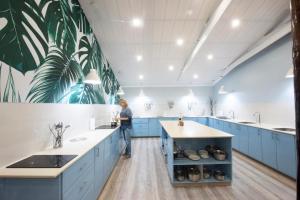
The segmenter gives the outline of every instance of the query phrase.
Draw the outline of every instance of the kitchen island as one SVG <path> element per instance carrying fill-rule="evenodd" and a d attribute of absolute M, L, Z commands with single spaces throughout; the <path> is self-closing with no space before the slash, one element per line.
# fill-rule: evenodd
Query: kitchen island
<path fill-rule="evenodd" d="M 162 127 L 161 142 L 161 148 L 166 162 L 170 180 L 173 185 L 200 185 L 204 184 L 225 185 L 230 185 L 232 180 L 232 149 L 231 140 L 233 135 L 205 126 L 193 121 L 185 121 L 183 126 L 178 126 L 178 121 L 160 121 Z M 206 158 L 202 157 L 198 154 L 199 150 L 208 150 L 209 154 Z M 219 151 L 225 152 L 225 158 L 219 159 L 216 151 L 221 152 Z M 197 152 L 197 155 L 192 156 L 193 159 L 188 158 L 187 152 L 192 152 Z M 191 169 L 200 173 L 191 173 Z M 198 159 L 197 160 L 197 156 L 202 158 Z"/>

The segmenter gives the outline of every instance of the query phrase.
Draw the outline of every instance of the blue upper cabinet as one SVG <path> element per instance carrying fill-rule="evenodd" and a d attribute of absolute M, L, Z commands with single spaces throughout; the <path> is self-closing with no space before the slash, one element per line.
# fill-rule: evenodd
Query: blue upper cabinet
<path fill-rule="evenodd" d="M 249 141 L 249 155 L 255 159 L 259 161 L 262 161 L 262 140 L 261 129 L 253 127 L 248 127 Z"/>
<path fill-rule="evenodd" d="M 262 157 L 263 163 L 264 163 L 275 169 L 277 169 L 277 154 L 276 139 L 276 135 L 273 134 L 272 131 L 262 129 Z"/>
<path fill-rule="evenodd" d="M 274 136 L 276 136 L 277 146 L 277 166 L 278 170 L 292 177 L 296 178 L 296 165 L 297 167 L 296 160 L 296 145 L 295 136 L 291 135 L 278 133 L 274 133 Z"/>
<path fill-rule="evenodd" d="M 150 118 L 149 121 L 149 136 L 160 136 L 161 134 L 161 127 L 159 121 L 159 119 L 155 118 Z"/>

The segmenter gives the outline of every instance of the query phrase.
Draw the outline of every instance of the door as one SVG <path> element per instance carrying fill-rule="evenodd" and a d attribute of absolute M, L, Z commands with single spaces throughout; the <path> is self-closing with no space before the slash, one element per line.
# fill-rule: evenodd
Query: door
<path fill-rule="evenodd" d="M 105 139 L 105 156 L 104 154 L 105 168 L 104 172 L 105 182 L 109 176 L 111 172 L 112 166 L 112 160 L 111 156 L 112 157 L 111 153 L 112 139 L 112 135 L 111 135 Z"/>
<path fill-rule="evenodd" d="M 249 151 L 249 136 L 247 128 L 247 126 L 240 125 L 240 151 L 245 154 L 248 155 Z"/>
<path fill-rule="evenodd" d="M 277 169 L 285 174 L 286 174 L 291 177 L 296 178 L 296 145 L 295 136 L 281 133 L 274 133 L 274 136 L 276 136 L 277 144 Z"/>
<path fill-rule="evenodd" d="M 248 127 L 249 141 L 249 156 L 250 156 L 259 161 L 262 161 L 262 139 L 261 130 L 257 128 L 252 127 Z"/>
<path fill-rule="evenodd" d="M 262 157 L 263 163 L 264 163 L 269 166 L 275 168 L 273 169 L 277 169 L 277 152 L 276 141 L 273 133 L 272 132 L 272 131 L 262 129 Z"/>
<path fill-rule="evenodd" d="M 105 183 L 105 179 L 104 172 L 105 174 L 104 157 L 105 143 L 103 140 L 101 143 L 97 145 L 94 149 L 95 153 L 95 176 L 94 180 L 95 190 L 95 196 L 98 197 L 98 196 L 102 190 L 103 187 Z"/>

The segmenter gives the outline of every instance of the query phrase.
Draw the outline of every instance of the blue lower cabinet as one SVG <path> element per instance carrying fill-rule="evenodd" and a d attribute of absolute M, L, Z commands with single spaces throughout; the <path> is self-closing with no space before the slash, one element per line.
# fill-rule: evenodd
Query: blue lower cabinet
<path fill-rule="evenodd" d="M 232 144 L 233 148 L 239 151 L 240 151 L 240 141 L 241 129 L 241 125 L 237 124 L 232 124 L 232 132 L 234 136 L 232 140 L 233 140 Z"/>
<path fill-rule="evenodd" d="M 156 118 L 150 118 L 149 121 L 148 128 L 149 128 L 148 132 L 148 136 L 152 137 L 156 137 L 161 135 L 161 129 L 159 120 Z"/>
<path fill-rule="evenodd" d="M 3 200 L 55 200 L 61 200 L 61 187 L 61 175 L 60 177 L 53 179 L 6 179 L 4 180 L 5 188 L 3 196 L 4 196 Z"/>
<path fill-rule="evenodd" d="M 283 173 L 286 174 L 291 177 L 296 178 L 297 170 L 296 171 L 297 166 L 296 161 L 296 143 L 295 136 L 291 135 L 278 133 L 279 134 L 275 133 L 273 134 L 276 136 L 277 146 L 277 169 Z"/>
<path fill-rule="evenodd" d="M 275 169 L 277 169 L 277 154 L 276 139 L 275 135 L 271 132 L 273 131 L 266 130 L 262 130 L 262 159 L 265 164 Z"/>
<path fill-rule="evenodd" d="M 252 127 L 248 127 L 249 141 L 249 156 L 250 156 L 255 159 L 259 161 L 262 161 L 262 139 L 261 130 L 258 128 Z"/>
<path fill-rule="evenodd" d="M 197 122 L 198 120 L 198 124 L 199 123 L 203 125 L 208 125 L 208 119 L 205 117 L 202 117 L 198 118 Z"/>
<path fill-rule="evenodd" d="M 4 199 L 4 180 L 1 180 L 0 178 L 0 199 Z"/>
<path fill-rule="evenodd" d="M 95 153 L 95 165 L 94 169 L 95 177 L 98 177 L 94 179 L 94 196 L 97 197 L 98 197 L 104 186 L 105 182 L 105 176 L 104 178 L 105 168 L 104 156 L 105 154 L 105 142 L 101 142 L 101 143 L 97 145 L 94 149 Z"/>
<path fill-rule="evenodd" d="M 113 161 L 111 158 L 112 158 L 112 153 L 111 151 L 112 147 L 111 147 L 113 143 L 112 140 L 112 136 L 109 136 L 109 137 L 105 139 L 105 150 L 104 150 L 105 152 L 104 161 L 106 165 L 105 166 L 104 173 L 105 181 L 109 176 L 110 174 L 112 169 Z"/>
<path fill-rule="evenodd" d="M 247 126 L 240 126 L 240 130 L 239 141 L 240 142 L 239 146 L 239 150 L 243 153 L 247 155 L 248 155 L 249 151 L 249 136 Z"/>
<path fill-rule="evenodd" d="M 135 137 L 148 137 L 149 129 L 148 131 L 149 127 L 148 129 L 148 122 L 147 124 L 141 123 L 143 124 L 137 124 L 133 123 L 132 136 Z"/>

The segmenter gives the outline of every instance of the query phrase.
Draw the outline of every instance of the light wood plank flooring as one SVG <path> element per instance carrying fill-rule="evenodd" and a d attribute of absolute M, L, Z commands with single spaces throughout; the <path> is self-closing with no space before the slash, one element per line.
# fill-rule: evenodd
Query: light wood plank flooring
<path fill-rule="evenodd" d="M 160 140 L 157 138 L 147 138 L 143 139 L 132 139 L 132 159 L 127 159 L 121 158 L 111 176 L 98 200 L 203 200 L 229 200 L 233 199 L 240 200 L 248 199 L 255 200 L 271 200 L 275 199 L 292 200 L 296 199 L 295 182 L 284 176 L 238 153 L 234 153 L 233 164 L 233 182 L 231 186 L 212 186 L 190 187 L 173 187 L 170 183 L 165 163 L 160 151 Z"/>

